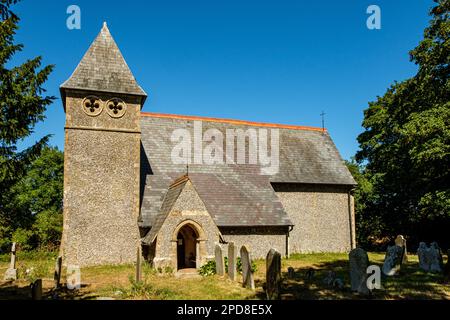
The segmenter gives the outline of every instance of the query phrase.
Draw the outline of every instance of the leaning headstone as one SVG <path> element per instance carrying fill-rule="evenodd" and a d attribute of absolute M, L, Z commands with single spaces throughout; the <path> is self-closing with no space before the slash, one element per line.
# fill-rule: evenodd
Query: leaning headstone
<path fill-rule="evenodd" d="M 441 273 L 443 270 L 443 261 L 442 254 L 440 248 L 436 242 L 432 242 L 429 249 L 429 253 L 430 269 L 429 267 L 430 272 L 437 273 Z"/>
<path fill-rule="evenodd" d="M 295 277 L 295 271 L 293 267 L 288 267 L 288 278 L 290 279 L 294 279 Z"/>
<path fill-rule="evenodd" d="M 403 252 L 402 263 L 406 263 L 407 261 L 407 251 L 406 240 L 402 235 L 398 235 L 395 240 L 395 245 L 399 246 L 403 248 Z"/>
<path fill-rule="evenodd" d="M 81 287 L 81 274 L 80 267 L 76 265 L 69 265 L 68 264 L 66 274 L 67 272 L 67 280 L 66 278 L 67 284 L 67 288 L 70 290 L 80 289 Z"/>
<path fill-rule="evenodd" d="M 55 289 L 57 289 L 60 287 L 60 283 L 62 267 L 62 257 L 60 256 L 59 255 L 56 261 L 55 267 L 54 278 Z"/>
<path fill-rule="evenodd" d="M 6 281 L 10 281 L 13 280 L 13 281 L 17 280 L 16 258 L 16 244 L 15 241 L 12 245 L 11 250 L 11 256 L 10 265 L 6 272 L 4 276 L 4 280 Z"/>
<path fill-rule="evenodd" d="M 266 296 L 268 300 L 277 300 L 280 298 L 281 280 L 281 254 L 274 249 L 271 249 L 268 253 L 266 259 Z"/>
<path fill-rule="evenodd" d="M 243 286 L 250 289 L 254 290 L 256 288 L 255 287 L 252 270 L 252 265 L 251 260 L 250 253 L 246 247 L 242 246 L 240 250 L 241 262 L 242 266 L 243 282 Z"/>
<path fill-rule="evenodd" d="M 136 253 L 136 282 L 141 282 L 142 276 L 142 265 L 141 263 L 142 249 L 140 245 L 138 245 Z"/>
<path fill-rule="evenodd" d="M 228 259 L 227 257 L 228 263 L 228 274 L 229 278 L 233 281 L 236 281 L 236 269 L 237 255 L 237 251 L 235 246 L 233 242 L 230 242 L 228 245 Z"/>
<path fill-rule="evenodd" d="M 357 292 L 361 294 L 368 294 L 369 290 L 367 286 L 367 269 L 369 265 L 369 261 L 367 253 L 361 248 L 356 248 L 351 250 L 349 254 L 350 274 L 351 286 L 351 290 Z"/>
<path fill-rule="evenodd" d="M 383 273 L 387 276 L 392 276 L 397 275 L 400 271 L 402 260 L 403 252 L 403 248 L 396 245 L 392 246 L 388 246 L 384 262 L 382 269 Z"/>
<path fill-rule="evenodd" d="M 31 290 L 32 300 L 41 300 L 42 298 L 42 279 L 36 279 L 31 285 Z"/>
<path fill-rule="evenodd" d="M 428 272 L 429 270 L 429 266 L 430 264 L 428 260 L 428 249 L 427 245 L 423 242 L 420 242 L 419 245 L 419 249 L 418 247 L 417 253 L 419 261 L 419 268 L 423 270 Z"/>
<path fill-rule="evenodd" d="M 215 257 L 216 269 L 216 273 L 217 275 L 222 276 L 225 274 L 225 270 L 223 253 L 222 248 L 219 246 L 221 245 L 216 244 L 215 249 Z"/>

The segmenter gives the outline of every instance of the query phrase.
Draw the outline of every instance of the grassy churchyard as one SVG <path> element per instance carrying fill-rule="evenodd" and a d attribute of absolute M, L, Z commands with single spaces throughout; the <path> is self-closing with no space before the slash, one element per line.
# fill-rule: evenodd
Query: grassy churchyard
<path fill-rule="evenodd" d="M 257 299 L 265 299 L 264 287 L 265 281 L 265 260 L 256 260 L 257 270 L 254 275 L 256 287 L 255 291 L 243 288 L 240 282 L 233 282 L 228 279 L 217 276 L 179 278 L 171 274 L 161 273 L 144 264 L 143 269 L 143 281 L 139 283 L 134 282 L 135 266 L 129 265 L 100 266 L 81 269 L 82 289 L 71 291 L 64 288 L 55 293 L 53 289 L 53 276 L 56 254 L 50 253 L 41 253 L 31 254 L 18 252 L 17 263 L 19 280 L 12 282 L 0 281 L 0 299 L 31 299 L 29 284 L 37 278 L 43 279 L 43 291 L 44 299 L 58 298 L 63 299 L 95 299 L 106 297 L 117 299 Z M 282 293 L 284 299 L 359 299 L 363 298 L 351 292 L 350 285 L 348 254 L 316 254 L 296 254 L 287 259 L 282 259 Z M 419 270 L 417 255 L 409 255 L 407 263 L 403 265 L 399 276 L 382 278 L 382 289 L 373 291 L 372 299 L 450 299 L 450 284 L 442 275 L 426 273 Z M 324 281 L 330 270 L 335 272 L 336 276 L 344 281 L 342 289 L 327 286 Z M 385 253 L 369 253 L 370 263 L 382 266 Z M 0 274 L 2 278 L 9 264 L 9 255 L 1 255 L 0 260 Z M 288 267 L 293 267 L 296 273 L 288 280 Z M 306 275 L 312 268 L 314 274 L 309 280 Z"/>

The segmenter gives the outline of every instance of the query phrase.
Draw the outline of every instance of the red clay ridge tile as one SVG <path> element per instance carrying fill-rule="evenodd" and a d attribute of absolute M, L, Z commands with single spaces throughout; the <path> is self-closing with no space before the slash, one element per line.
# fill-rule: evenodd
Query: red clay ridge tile
<path fill-rule="evenodd" d="M 145 117 L 166 118 L 174 119 L 193 120 L 212 122 L 227 123 L 241 125 L 245 125 L 261 127 L 266 127 L 286 129 L 299 130 L 326 132 L 327 130 L 326 128 L 324 129 L 316 127 L 304 126 L 291 125 L 268 123 L 254 122 L 250 121 L 230 119 L 217 118 L 197 116 L 180 115 L 170 114 L 166 114 L 147 112 L 141 112 L 141 116 Z"/>

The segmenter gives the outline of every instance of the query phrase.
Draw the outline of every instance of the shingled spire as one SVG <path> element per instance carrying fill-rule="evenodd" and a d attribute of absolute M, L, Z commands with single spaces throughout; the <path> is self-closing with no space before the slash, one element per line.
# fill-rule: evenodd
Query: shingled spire
<path fill-rule="evenodd" d="M 137 83 L 112 36 L 105 22 L 104 23 L 102 29 L 86 53 L 69 79 L 64 82 L 60 87 L 64 102 L 65 89 L 74 89 L 101 92 L 119 93 L 142 96 L 145 100 L 146 94 L 144 91 Z"/>

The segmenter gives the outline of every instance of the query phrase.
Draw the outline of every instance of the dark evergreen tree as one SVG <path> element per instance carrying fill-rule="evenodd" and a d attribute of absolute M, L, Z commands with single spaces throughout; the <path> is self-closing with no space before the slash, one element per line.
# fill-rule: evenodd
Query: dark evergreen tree
<path fill-rule="evenodd" d="M 23 49 L 23 45 L 14 43 L 14 38 L 18 25 L 19 19 L 11 10 L 11 6 L 19 1 L 15 0 L 0 0 L 0 116 L 0 238 L 9 238 L 14 227 L 21 222 L 21 217 L 17 217 L 8 205 L 12 196 L 11 189 L 26 173 L 26 168 L 39 156 L 42 149 L 48 141 L 48 136 L 43 137 L 32 146 L 24 150 L 18 150 L 17 143 L 31 134 L 36 123 L 44 119 L 44 113 L 47 107 L 56 98 L 46 95 L 43 86 L 54 66 L 41 67 L 41 56 L 28 60 L 22 64 L 8 68 L 8 65 L 15 54 Z"/>

